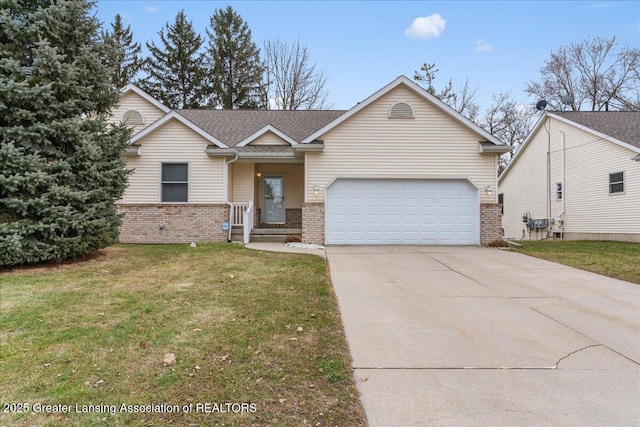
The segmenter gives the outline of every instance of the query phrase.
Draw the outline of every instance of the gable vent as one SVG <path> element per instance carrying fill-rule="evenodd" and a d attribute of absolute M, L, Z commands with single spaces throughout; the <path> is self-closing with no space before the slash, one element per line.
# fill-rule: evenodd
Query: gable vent
<path fill-rule="evenodd" d="M 142 125 L 144 124 L 144 120 L 142 114 L 139 112 L 135 110 L 129 110 L 123 114 L 122 121 L 122 123 L 126 124 L 131 126 Z"/>
<path fill-rule="evenodd" d="M 389 119 L 414 119 L 414 113 L 412 108 L 409 104 L 400 102 L 393 105 L 389 111 Z"/>

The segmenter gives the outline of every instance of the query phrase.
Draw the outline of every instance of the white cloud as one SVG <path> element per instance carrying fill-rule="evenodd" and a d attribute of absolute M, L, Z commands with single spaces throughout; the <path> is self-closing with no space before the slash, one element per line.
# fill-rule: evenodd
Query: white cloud
<path fill-rule="evenodd" d="M 483 39 L 479 39 L 474 43 L 475 49 L 478 52 L 488 52 L 493 50 L 493 47 L 487 40 Z"/>
<path fill-rule="evenodd" d="M 145 8 L 148 13 L 157 13 L 159 9 L 158 8 L 157 6 L 149 5 L 148 4 Z"/>
<path fill-rule="evenodd" d="M 444 30 L 446 21 L 438 14 L 432 14 L 432 15 L 416 18 L 412 23 L 405 31 L 405 36 L 412 38 L 422 39 L 424 40 L 432 38 L 438 38 Z"/>

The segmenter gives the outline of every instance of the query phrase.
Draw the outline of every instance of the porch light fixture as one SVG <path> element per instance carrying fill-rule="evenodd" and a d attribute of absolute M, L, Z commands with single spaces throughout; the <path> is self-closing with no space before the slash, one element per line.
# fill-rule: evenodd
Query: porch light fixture
<path fill-rule="evenodd" d="M 314 192 L 316 195 L 319 194 L 319 188 L 318 184 L 314 184 L 314 188 L 313 186 Z"/>
<path fill-rule="evenodd" d="M 484 190 L 485 188 L 485 192 L 489 195 L 493 195 L 492 194 L 494 190 L 494 189 L 492 185 L 485 185 Z"/>
<path fill-rule="evenodd" d="M 259 170 L 256 172 L 256 175 L 259 179 L 262 175 L 262 174 Z"/>

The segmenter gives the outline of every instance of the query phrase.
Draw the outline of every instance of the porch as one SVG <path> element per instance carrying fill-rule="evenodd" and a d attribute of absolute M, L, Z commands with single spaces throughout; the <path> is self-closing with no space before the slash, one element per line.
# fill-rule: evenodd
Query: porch
<path fill-rule="evenodd" d="M 250 241 L 270 241 L 279 242 L 300 240 L 302 233 L 302 205 L 304 198 L 304 164 L 299 161 L 261 163 L 241 160 L 228 164 L 228 190 L 227 198 L 229 205 L 229 238 L 234 241 L 241 241 L 246 244 Z"/>

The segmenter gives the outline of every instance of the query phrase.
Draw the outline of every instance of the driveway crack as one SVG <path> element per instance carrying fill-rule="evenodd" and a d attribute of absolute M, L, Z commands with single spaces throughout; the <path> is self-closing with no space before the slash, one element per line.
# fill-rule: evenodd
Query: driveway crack
<path fill-rule="evenodd" d="M 564 356 L 557 361 L 555 365 L 555 369 L 558 369 L 559 364 L 565 359 L 577 353 L 593 347 L 604 347 L 604 345 L 600 344 L 593 344 L 576 350 Z"/>

